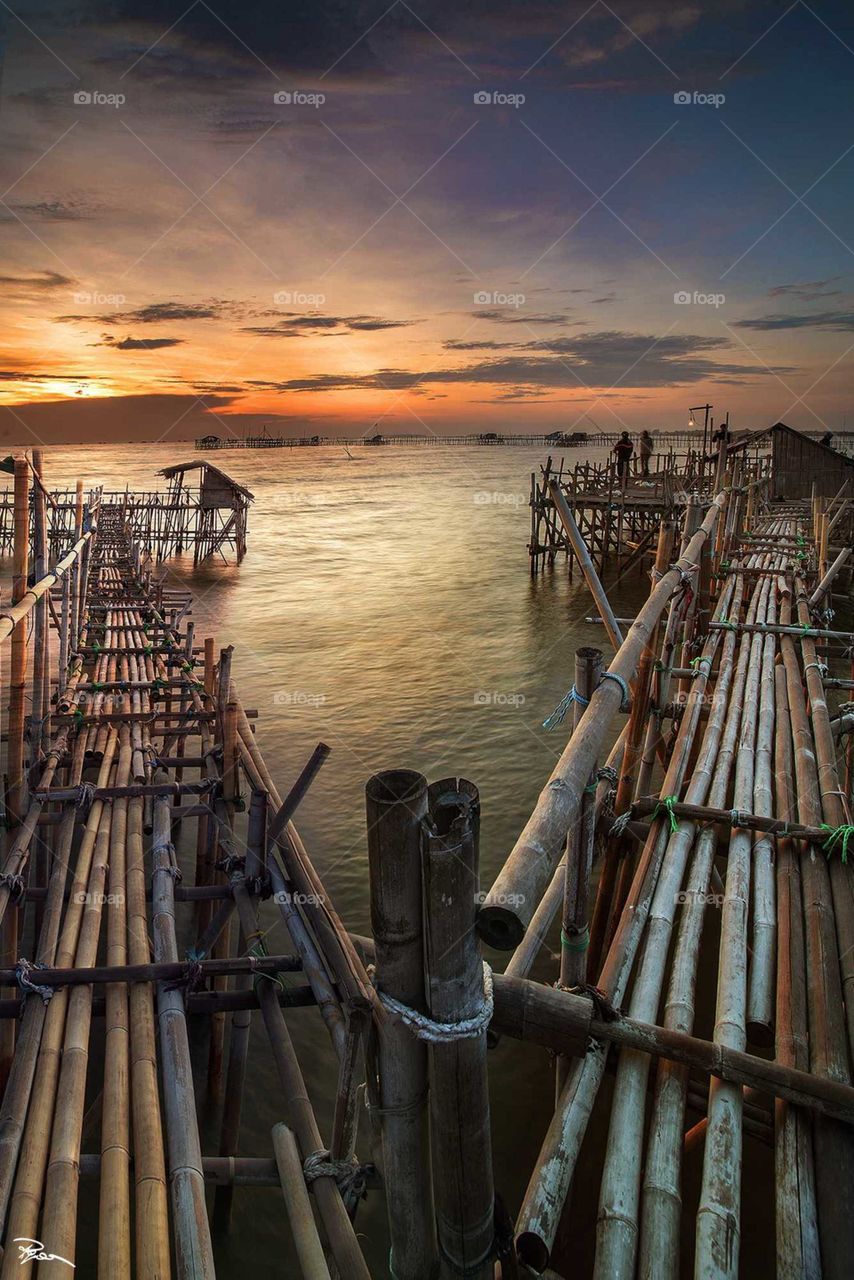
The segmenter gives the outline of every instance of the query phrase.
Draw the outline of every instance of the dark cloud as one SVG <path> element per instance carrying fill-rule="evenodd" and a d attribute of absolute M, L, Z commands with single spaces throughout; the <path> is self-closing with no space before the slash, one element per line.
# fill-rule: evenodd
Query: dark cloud
<path fill-rule="evenodd" d="M 525 313 L 523 308 L 515 310 L 504 310 L 483 308 L 470 313 L 474 318 L 506 325 L 555 325 L 580 324 L 580 320 L 573 320 L 565 313 Z"/>
<path fill-rule="evenodd" d="M 771 314 L 752 319 L 746 319 L 735 322 L 733 328 L 767 331 L 805 329 L 813 329 L 838 332 L 849 332 L 854 330 L 854 309 L 822 312 L 811 314 Z"/>
<path fill-rule="evenodd" d="M 8 208 L 15 211 L 6 214 L 0 209 L 0 222 L 16 222 L 15 213 L 25 220 L 38 220 L 50 222 L 71 222 L 85 220 L 94 217 L 94 207 L 77 201 L 53 199 L 26 203 L 22 202 L 11 203 Z"/>
<path fill-rule="evenodd" d="M 152 350 L 172 347 L 183 343 L 185 339 L 175 338 L 137 338 L 129 337 L 118 339 L 110 335 L 103 335 L 103 342 L 94 345 L 111 347 L 118 350 Z"/>
<path fill-rule="evenodd" d="M 117 324 L 152 324 L 191 320 L 223 318 L 232 314 L 239 309 L 239 305 L 228 301 L 213 300 L 201 303 L 184 303 L 172 301 L 150 304 L 135 310 L 95 314 L 68 314 L 55 317 L 56 322 L 91 322 Z"/>
<path fill-rule="evenodd" d="M 822 280 L 807 282 L 795 282 L 773 287 L 768 292 L 768 297 L 793 296 L 806 301 L 812 301 L 823 298 L 842 296 L 843 291 L 838 289 L 831 290 L 826 287 L 839 281 L 839 275 Z"/>
<path fill-rule="evenodd" d="M 76 283 L 74 279 L 56 272 L 47 270 L 25 275 L 0 275 L 0 289 L 12 296 L 18 296 L 24 298 L 69 287 Z"/>
<path fill-rule="evenodd" d="M 246 326 L 241 331 L 261 336 L 285 338 L 301 337 L 309 335 L 322 336 L 332 336 L 349 332 L 377 331 L 405 327 L 418 323 L 414 320 L 394 320 L 365 315 L 339 317 L 322 315 L 318 313 L 286 312 L 277 324 L 265 326 Z M 278 312 L 265 312 L 266 315 L 278 315 Z"/>
<path fill-rule="evenodd" d="M 694 335 L 669 335 L 659 340 L 652 336 L 617 332 L 603 332 L 561 338 L 550 344 L 533 344 L 529 350 L 548 354 L 524 353 L 471 363 L 458 368 L 432 369 L 420 373 L 390 367 L 370 374 L 323 374 L 288 380 L 277 385 L 280 391 L 407 390 L 419 384 L 429 386 L 444 383 L 478 383 L 507 386 L 514 395 L 537 388 L 614 387 L 673 387 L 707 380 L 736 381 L 769 374 L 765 366 L 722 362 L 712 357 L 730 345 L 725 338 L 707 338 Z M 791 367 L 779 366 L 769 372 L 796 372 Z"/>

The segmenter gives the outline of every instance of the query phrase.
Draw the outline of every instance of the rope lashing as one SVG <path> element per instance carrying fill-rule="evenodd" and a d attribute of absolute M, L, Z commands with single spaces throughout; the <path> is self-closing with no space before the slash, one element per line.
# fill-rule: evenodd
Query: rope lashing
<path fill-rule="evenodd" d="M 265 941 L 265 932 L 257 930 L 246 937 L 247 944 L 251 943 L 247 949 L 247 953 L 251 958 L 262 959 L 268 957 L 269 953 Z M 265 979 L 285 991 L 285 983 L 278 974 L 255 971 L 253 975 L 253 987 L 259 979 Z"/>
<path fill-rule="evenodd" d="M 0 877 L 0 888 L 4 888 L 8 890 L 12 903 L 17 902 L 23 895 L 26 886 L 22 875 L 15 873 L 3 873 Z"/>
<path fill-rule="evenodd" d="M 674 805 L 680 802 L 677 795 L 671 795 L 662 798 L 658 801 L 652 814 L 653 821 L 663 809 L 669 819 L 671 832 L 676 833 L 679 828 L 679 823 L 677 817 L 674 812 Z"/>
<path fill-rule="evenodd" d="M 188 952 L 186 963 L 186 971 L 182 976 L 164 984 L 164 991 L 185 990 L 188 994 L 200 988 L 204 981 L 204 972 L 201 962 L 192 952 Z"/>
<path fill-rule="evenodd" d="M 603 989 L 587 983 L 581 983 L 569 989 L 574 994 L 583 995 L 590 999 L 598 1016 L 602 1021 L 611 1022 L 619 1021 L 622 1015 L 620 1011 L 612 1002 L 607 993 Z"/>
<path fill-rule="evenodd" d="M 587 951 L 589 944 L 589 928 L 586 923 L 583 928 L 574 934 L 567 934 L 563 928 L 561 928 L 560 935 L 560 941 L 562 949 L 572 953 L 581 953 Z"/>
<path fill-rule="evenodd" d="M 54 994 L 54 988 L 34 983 L 28 974 L 46 967 L 38 962 L 32 962 L 20 957 L 15 967 L 15 976 L 18 986 L 24 993 L 33 992 L 40 996 L 45 1006 L 49 1003 Z"/>
<path fill-rule="evenodd" d="M 302 1166 L 305 1182 L 309 1185 L 319 1178 L 330 1177 L 335 1181 L 346 1209 L 350 1215 L 367 1193 L 367 1177 L 374 1173 L 374 1165 L 362 1164 L 355 1160 L 333 1159 L 329 1150 L 319 1149 L 306 1156 Z"/>
<path fill-rule="evenodd" d="M 811 662 L 804 665 L 804 675 L 811 669 L 816 669 L 818 672 L 821 679 L 827 678 L 828 670 L 828 665 L 818 660 Z"/>
<path fill-rule="evenodd" d="M 484 960 L 483 965 L 483 998 L 480 1009 L 473 1016 L 454 1022 L 439 1022 L 420 1012 L 409 1007 L 377 988 L 377 996 L 388 1012 L 396 1015 L 415 1037 L 429 1043 L 444 1044 L 466 1039 L 475 1038 L 485 1030 L 491 1020 L 493 1012 L 493 978 L 491 966 Z"/>
<path fill-rule="evenodd" d="M 163 872 L 170 876 L 176 884 L 182 881 L 182 873 L 177 862 L 177 856 L 175 848 L 171 841 L 166 841 L 152 847 L 152 858 L 154 862 L 154 867 L 151 880 L 159 872 Z M 161 866 L 157 865 L 160 854 L 166 857 L 167 863 Z"/>
<path fill-rule="evenodd" d="M 596 772 L 596 777 L 597 781 L 606 781 L 610 782 L 612 786 L 616 785 L 618 778 L 618 772 L 613 766 L 603 765 Z"/>
<path fill-rule="evenodd" d="M 821 846 L 829 858 L 839 845 L 841 856 L 842 863 L 847 863 L 849 843 L 854 835 L 854 825 L 844 824 L 834 828 L 826 824 L 821 824 L 823 830 L 829 831 L 829 835 Z"/>
<path fill-rule="evenodd" d="M 96 786 L 90 782 L 80 782 L 76 788 L 75 807 L 83 816 L 87 815 L 95 798 L 96 792 Z"/>
<path fill-rule="evenodd" d="M 717 624 L 719 628 L 733 631 L 737 631 L 738 624 L 732 621 L 727 617 L 725 616 L 717 620 Z"/>
<path fill-rule="evenodd" d="M 611 680 L 618 684 L 622 694 L 622 698 L 620 708 L 620 712 L 626 712 L 630 710 L 631 704 L 631 695 L 628 683 L 618 672 L 606 671 L 601 674 L 601 681 Z"/>
<path fill-rule="evenodd" d="M 619 838 L 625 833 L 632 816 L 632 812 L 631 807 L 623 813 L 615 817 L 610 832 L 611 836 Z"/>
<path fill-rule="evenodd" d="M 707 655 L 694 658 L 690 660 L 689 664 L 694 670 L 694 676 L 697 677 L 703 675 L 710 676 L 713 663 L 713 658 Z M 702 669 L 703 664 L 708 664 L 705 672 Z"/>
<path fill-rule="evenodd" d="M 580 695 L 574 684 L 554 710 L 543 722 L 543 729 L 550 730 L 562 723 L 573 702 L 585 708 L 589 705 L 589 700 Z"/>
<path fill-rule="evenodd" d="M 244 871 L 246 863 L 245 856 L 229 853 L 216 861 L 215 867 L 228 875 L 232 874 L 236 871 Z"/>
<path fill-rule="evenodd" d="M 735 808 L 730 811 L 730 824 L 732 828 L 742 828 L 747 827 L 747 823 L 745 820 L 748 814 Z"/>

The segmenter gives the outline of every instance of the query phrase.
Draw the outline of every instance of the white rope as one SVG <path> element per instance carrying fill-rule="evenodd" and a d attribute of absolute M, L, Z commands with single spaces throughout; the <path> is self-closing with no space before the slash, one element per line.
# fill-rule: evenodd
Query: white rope
<path fill-rule="evenodd" d="M 391 1013 L 397 1015 L 416 1037 L 429 1043 L 449 1043 L 464 1039 L 475 1038 L 485 1030 L 491 1020 L 493 1012 L 493 973 L 488 963 L 483 961 L 483 1001 L 477 1013 L 467 1018 L 454 1022 L 439 1022 L 420 1012 L 409 1007 L 377 988 L 377 995 L 384 1007 Z"/>
<path fill-rule="evenodd" d="M 623 835 L 632 817 L 632 811 L 630 809 L 615 818 L 611 828 L 610 835 L 614 837 L 618 837 Z"/>

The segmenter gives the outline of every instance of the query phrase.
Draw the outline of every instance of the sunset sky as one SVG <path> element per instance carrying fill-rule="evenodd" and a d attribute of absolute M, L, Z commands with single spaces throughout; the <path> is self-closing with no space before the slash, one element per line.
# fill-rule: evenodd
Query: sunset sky
<path fill-rule="evenodd" d="M 4 442 L 188 437 L 269 428 L 288 435 L 481 431 L 682 426 L 691 406 L 709 400 L 741 428 L 780 420 L 809 429 L 854 427 L 850 390 L 854 342 L 854 9 L 830 3 L 516 3 L 411 2 L 128 0 L 82 5 L 59 0 L 0 1 L 2 56 L 0 115 L 0 295 L 3 311 L 0 432 Z"/>

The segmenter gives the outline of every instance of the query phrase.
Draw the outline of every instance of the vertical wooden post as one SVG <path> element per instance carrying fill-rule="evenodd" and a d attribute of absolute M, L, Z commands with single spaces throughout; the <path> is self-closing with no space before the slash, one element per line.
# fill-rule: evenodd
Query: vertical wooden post
<path fill-rule="evenodd" d="M 585 982 L 589 939 L 588 916 L 588 896 L 595 830 L 595 770 L 583 795 L 578 821 L 568 833 L 565 866 L 563 908 L 560 941 L 560 986 L 567 989 Z M 588 703 L 599 682 L 603 656 L 599 649 L 584 647 L 575 652 L 575 687 L 578 694 Z M 556 1057 L 556 1097 L 560 1095 L 569 1067 L 569 1060 L 564 1054 Z M 577 726 L 584 709 L 583 704 L 576 702 L 573 706 L 574 720 L 573 729 Z"/>
<path fill-rule="evenodd" d="M 434 1191 L 440 1251 L 452 1272 L 484 1280 L 493 1275 L 494 1201 L 487 1066 L 486 1027 L 475 1036 L 430 1044 L 430 1104 L 435 1174 Z M 446 779 L 428 789 L 428 827 L 424 840 L 423 861 L 426 985 L 431 1018 L 438 1023 L 455 1023 L 477 1016 L 484 1003 L 484 970 L 473 921 L 479 900 L 478 861 L 479 800 L 476 788 L 466 780 Z"/>
<path fill-rule="evenodd" d="M 48 595 L 44 594 L 33 609 L 33 640 L 32 689 L 30 717 L 30 743 L 32 760 L 41 760 L 44 755 L 43 745 L 50 735 L 46 720 L 49 711 L 48 616 Z M 34 519 L 33 524 L 34 578 L 36 582 L 47 573 L 47 533 L 45 497 L 42 485 L 42 450 L 32 449 Z M 43 884 L 47 881 L 41 877 L 37 883 Z"/>
<path fill-rule="evenodd" d="M 233 695 L 231 676 L 232 645 L 221 650 L 218 675 L 217 704 L 218 736 L 223 750 L 222 775 L 222 791 L 229 819 L 233 821 L 235 800 L 239 798 L 238 785 L 237 710 Z M 209 1102 L 218 1102 L 222 1094 L 223 1080 L 224 1046 L 226 1014 L 220 1011 L 211 1014 L 207 1087 Z M 227 958 L 230 947 L 231 921 L 229 920 L 213 948 L 212 955 L 216 958 Z M 228 977 L 219 977 L 214 980 L 214 990 L 221 991 L 228 990 Z M 214 867 L 210 876 L 214 879 Z"/>
<path fill-rule="evenodd" d="M 376 948 L 376 982 L 378 990 L 416 1010 L 426 1010 L 423 962 L 421 871 L 421 834 L 427 810 L 427 782 L 420 773 L 397 769 L 372 776 L 366 787 L 367 836 L 370 876 L 372 930 Z M 391 1241 L 390 1271 L 399 1280 L 419 1280 L 436 1272 L 437 1259 L 427 1116 L 427 1048 L 399 1021 L 390 1017 L 379 1026 L 378 1060 L 384 1180 Z"/>
<path fill-rule="evenodd" d="M 81 622 L 83 565 L 81 556 L 77 558 L 73 571 L 71 641 L 72 649 L 76 649 L 79 642 Z M 79 478 L 76 483 L 75 498 L 74 534 L 73 541 L 75 545 L 82 536 L 83 522 L 83 481 Z"/>

